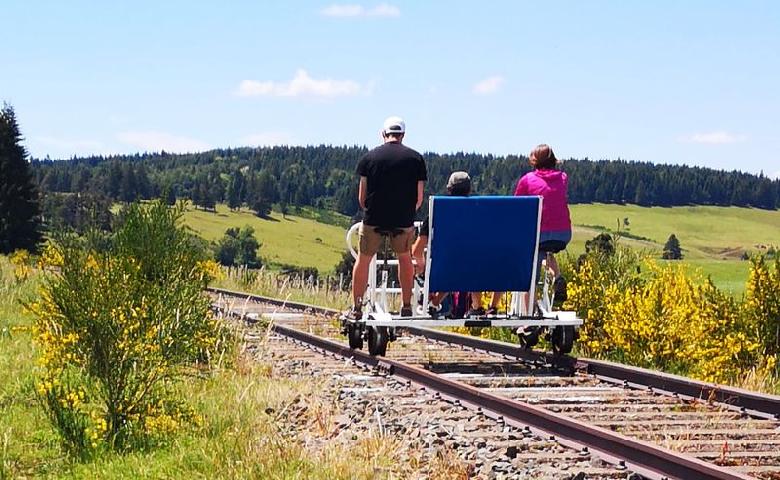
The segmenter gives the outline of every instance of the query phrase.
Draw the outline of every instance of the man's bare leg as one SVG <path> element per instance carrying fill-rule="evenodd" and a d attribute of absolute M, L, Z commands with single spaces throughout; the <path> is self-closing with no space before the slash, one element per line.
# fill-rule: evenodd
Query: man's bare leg
<path fill-rule="evenodd" d="M 361 253 L 358 257 L 353 268 L 353 283 L 352 287 L 353 299 L 353 304 L 355 309 L 362 310 L 362 298 L 365 293 L 367 287 L 370 264 L 373 256 L 366 255 Z"/>
<path fill-rule="evenodd" d="M 410 307 L 411 305 L 413 280 L 414 276 L 414 269 L 412 261 L 412 257 L 410 252 L 397 254 L 399 265 L 399 281 L 401 289 L 402 305 L 404 307 Z"/>

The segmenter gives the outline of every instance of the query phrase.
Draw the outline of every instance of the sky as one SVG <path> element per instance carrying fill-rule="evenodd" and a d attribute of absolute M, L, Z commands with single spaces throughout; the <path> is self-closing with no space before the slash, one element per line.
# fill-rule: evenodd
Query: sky
<path fill-rule="evenodd" d="M 78 1 L 0 0 L 0 99 L 14 106 L 28 152 L 36 158 L 152 151 L 184 152 L 226 147 L 286 144 L 377 145 L 383 118 L 394 114 L 404 118 L 408 127 L 404 143 L 420 151 L 526 154 L 538 143 L 550 143 L 559 158 L 617 159 L 694 165 L 764 174 L 780 179 L 780 2 L 772 1 L 457 1 L 210 1 L 190 0 Z"/>

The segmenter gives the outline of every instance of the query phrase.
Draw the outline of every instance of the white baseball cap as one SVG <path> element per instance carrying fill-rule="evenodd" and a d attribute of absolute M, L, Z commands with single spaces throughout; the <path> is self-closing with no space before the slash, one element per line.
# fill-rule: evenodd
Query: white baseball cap
<path fill-rule="evenodd" d="M 405 133 L 405 123 L 403 119 L 397 116 L 392 116 L 387 118 L 384 122 L 383 127 L 383 133 L 388 134 L 401 134 Z"/>

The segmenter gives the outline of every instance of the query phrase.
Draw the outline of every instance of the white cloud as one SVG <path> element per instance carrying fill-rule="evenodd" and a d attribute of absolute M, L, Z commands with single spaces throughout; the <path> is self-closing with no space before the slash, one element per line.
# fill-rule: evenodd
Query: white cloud
<path fill-rule="evenodd" d="M 241 144 L 245 145 L 258 146 L 291 145 L 295 144 L 295 143 L 291 135 L 285 132 L 280 132 L 270 131 L 268 132 L 261 132 L 245 136 L 240 139 Z"/>
<path fill-rule="evenodd" d="M 117 134 L 117 139 L 122 142 L 133 146 L 141 150 L 151 152 L 157 152 L 163 150 L 167 152 L 174 152 L 178 153 L 204 151 L 212 148 L 206 143 L 199 140 L 187 137 L 173 135 L 164 132 L 146 131 L 128 131 Z"/>
<path fill-rule="evenodd" d="M 472 90 L 474 94 L 482 95 L 486 95 L 496 93 L 505 81 L 504 76 L 492 76 L 482 80 L 474 85 Z"/>
<path fill-rule="evenodd" d="M 730 144 L 742 142 L 747 139 L 747 135 L 738 134 L 734 134 L 724 131 L 714 131 L 716 132 L 697 133 L 687 137 L 682 138 L 683 141 L 702 144 Z"/>
<path fill-rule="evenodd" d="M 331 97 L 357 95 L 363 93 L 370 93 L 370 86 L 363 86 L 359 83 L 352 80 L 313 79 L 304 69 L 298 69 L 290 82 L 243 80 L 235 93 L 239 96 L 265 96 L 288 97 L 308 96 L 319 97 Z"/>
<path fill-rule="evenodd" d="M 327 7 L 323 8 L 320 12 L 323 16 L 345 18 L 366 17 L 380 17 L 391 18 L 400 16 L 400 10 L 398 7 L 383 3 L 372 8 L 368 8 L 358 4 L 333 4 Z"/>
<path fill-rule="evenodd" d="M 778 171 L 773 174 L 771 174 L 770 173 L 769 178 L 777 180 L 780 180 L 780 171 Z"/>

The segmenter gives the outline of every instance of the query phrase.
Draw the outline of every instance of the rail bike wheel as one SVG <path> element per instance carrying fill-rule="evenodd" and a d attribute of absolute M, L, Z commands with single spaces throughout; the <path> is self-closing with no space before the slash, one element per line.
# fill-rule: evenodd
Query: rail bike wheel
<path fill-rule="evenodd" d="M 363 332 L 362 328 L 358 325 L 354 323 L 347 324 L 347 335 L 349 343 L 349 347 L 352 349 L 362 349 L 364 344 L 363 339 Z"/>
<path fill-rule="evenodd" d="M 527 331 L 518 334 L 520 344 L 526 349 L 530 349 L 538 344 L 541 331 L 541 328 L 537 327 L 533 327 Z"/>
<path fill-rule="evenodd" d="M 368 349 L 370 354 L 375 356 L 379 355 L 383 357 L 386 353 L 387 346 L 389 339 L 389 335 L 388 328 L 384 326 L 375 326 L 373 327 L 368 327 Z"/>
<path fill-rule="evenodd" d="M 557 326 L 552 330 L 551 340 L 553 351 L 556 355 L 562 355 L 570 353 L 573 348 L 576 333 L 575 332 L 575 326 Z"/>

